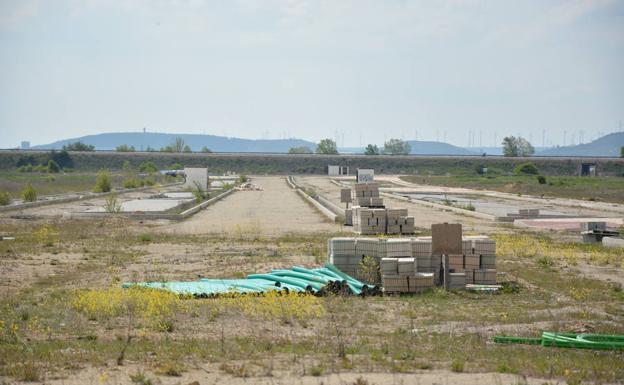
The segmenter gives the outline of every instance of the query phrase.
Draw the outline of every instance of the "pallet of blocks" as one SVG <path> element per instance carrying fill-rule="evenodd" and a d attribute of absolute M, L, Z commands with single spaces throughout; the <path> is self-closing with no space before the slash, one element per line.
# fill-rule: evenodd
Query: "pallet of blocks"
<path fill-rule="evenodd" d="M 385 209 L 379 209 L 355 206 L 353 208 L 353 228 L 355 232 L 366 235 L 371 235 L 386 232 L 386 220 Z"/>
<path fill-rule="evenodd" d="M 328 240 L 328 248 L 329 262 L 336 266 L 341 271 L 349 275 L 355 275 L 358 271 L 361 258 L 356 255 L 356 247 L 355 249 L 356 242 L 354 238 L 332 238 Z"/>
<path fill-rule="evenodd" d="M 382 280 L 382 286 L 385 293 L 418 293 L 434 287 L 434 273 L 419 273 L 415 271 L 415 258 L 381 258 L 380 269 Z"/>

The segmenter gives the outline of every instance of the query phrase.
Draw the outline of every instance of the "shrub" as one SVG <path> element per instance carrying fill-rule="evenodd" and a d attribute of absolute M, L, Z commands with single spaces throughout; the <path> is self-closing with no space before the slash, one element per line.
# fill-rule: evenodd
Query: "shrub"
<path fill-rule="evenodd" d="M 4 192 L 0 193 L 0 206 L 5 206 L 10 204 L 11 200 L 9 195 L 7 192 Z"/>
<path fill-rule="evenodd" d="M 28 183 L 24 189 L 21 194 L 24 202 L 33 202 L 37 200 L 37 196 L 36 191 L 30 183 Z"/>
<path fill-rule="evenodd" d="M 513 172 L 517 175 L 523 174 L 528 175 L 535 175 L 539 174 L 539 171 L 537 167 L 534 163 L 530 162 L 520 164 L 514 168 Z"/>
<path fill-rule="evenodd" d="M 107 197 L 105 203 L 104 208 L 106 212 L 111 213 L 117 213 L 122 211 L 122 206 L 117 197 L 115 194 L 114 194 Z"/>
<path fill-rule="evenodd" d="M 547 182 L 545 176 L 541 175 L 538 175 L 537 178 L 539 184 L 546 184 Z"/>
<path fill-rule="evenodd" d="M 154 186 L 155 184 L 155 180 L 154 178 L 150 176 L 151 177 L 146 177 L 143 181 L 145 185 L 150 186 Z"/>
<path fill-rule="evenodd" d="M 169 169 L 174 170 L 180 170 L 184 169 L 184 166 L 182 164 L 178 163 L 175 163 L 171 165 L 170 164 Z"/>
<path fill-rule="evenodd" d="M 28 165 L 23 165 L 18 167 L 17 170 L 19 172 L 32 172 L 32 164 L 26 164 Z"/>
<path fill-rule="evenodd" d="M 464 370 L 464 361 L 462 360 L 453 360 L 451 364 L 451 370 L 454 372 L 463 372 Z"/>
<path fill-rule="evenodd" d="M 129 178 L 131 179 L 126 179 L 124 182 L 124 188 L 129 188 L 127 189 L 142 187 L 146 184 L 145 183 L 143 180 L 135 178 Z"/>
<path fill-rule="evenodd" d="M 49 160 L 48 163 L 47 168 L 47 172 L 52 173 L 57 173 L 61 171 L 60 167 L 57 162 L 56 162 L 53 160 Z"/>
<path fill-rule="evenodd" d="M 110 178 L 110 174 L 108 170 L 101 170 L 98 174 L 96 179 L 96 183 L 93 191 L 96 192 L 110 192 L 112 188 L 112 184 Z"/>
<path fill-rule="evenodd" d="M 139 171 L 145 173 L 157 172 L 158 170 L 158 168 L 151 162 L 142 162 L 139 166 Z"/>

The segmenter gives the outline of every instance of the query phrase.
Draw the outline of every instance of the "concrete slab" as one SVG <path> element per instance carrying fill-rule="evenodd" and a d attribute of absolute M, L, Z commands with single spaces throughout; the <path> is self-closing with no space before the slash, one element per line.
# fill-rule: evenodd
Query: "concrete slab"
<path fill-rule="evenodd" d="M 575 230 L 580 231 L 581 224 L 585 222 L 606 222 L 607 228 L 616 229 L 623 225 L 624 225 L 624 218 L 584 218 L 581 217 L 577 218 L 560 218 L 538 219 L 533 219 L 515 220 L 514 225 L 518 227 L 524 227 L 555 230 Z"/>

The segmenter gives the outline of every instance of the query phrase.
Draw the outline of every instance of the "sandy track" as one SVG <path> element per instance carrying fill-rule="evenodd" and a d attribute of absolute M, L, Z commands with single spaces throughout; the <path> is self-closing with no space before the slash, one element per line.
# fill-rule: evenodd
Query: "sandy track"
<path fill-rule="evenodd" d="M 332 232 L 341 230 L 341 226 L 328 221 L 315 209 L 288 187 L 283 176 L 274 176 L 270 177 L 253 177 L 252 182 L 260 186 L 264 191 L 239 191 L 220 201 L 183 222 L 166 226 L 162 229 L 168 232 L 186 234 L 237 234 L 278 235 L 292 233 Z"/>

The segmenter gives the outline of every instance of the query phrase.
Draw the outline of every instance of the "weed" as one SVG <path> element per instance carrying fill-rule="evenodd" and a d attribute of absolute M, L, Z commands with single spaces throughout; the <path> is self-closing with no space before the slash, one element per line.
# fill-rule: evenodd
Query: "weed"
<path fill-rule="evenodd" d="M 144 243 L 148 243 L 152 241 L 152 236 L 149 234 L 141 234 L 139 237 L 139 241 Z"/>
<path fill-rule="evenodd" d="M 464 362 L 463 360 L 455 359 L 457 360 L 453 360 L 451 364 L 451 371 L 456 372 L 463 372 L 464 370 Z"/>
<path fill-rule="evenodd" d="M 118 213 L 122 211 L 122 205 L 115 194 L 113 194 L 106 197 L 104 208 L 106 212 L 111 213 Z"/>
<path fill-rule="evenodd" d="M 10 204 L 11 200 L 11 199 L 8 193 L 6 192 L 0 192 L 0 206 L 5 206 Z"/>
<path fill-rule="evenodd" d="M 93 190 L 95 192 L 110 192 L 112 188 L 112 185 L 109 171 L 104 169 L 99 172 L 97 176 L 95 186 Z"/>
<path fill-rule="evenodd" d="M 322 366 L 318 365 L 317 365 L 310 368 L 310 375 L 315 376 L 313 377 L 318 377 L 322 375 L 324 371 L 324 369 Z"/>
<path fill-rule="evenodd" d="M 147 377 L 144 372 L 138 370 L 135 374 L 131 374 L 130 376 L 130 380 L 134 383 L 140 385 L 153 385 L 153 384 L 152 380 Z"/>
<path fill-rule="evenodd" d="M 37 200 L 37 194 L 35 190 L 32 185 L 32 184 L 28 183 L 24 189 L 21 194 L 24 202 L 33 202 Z"/>

